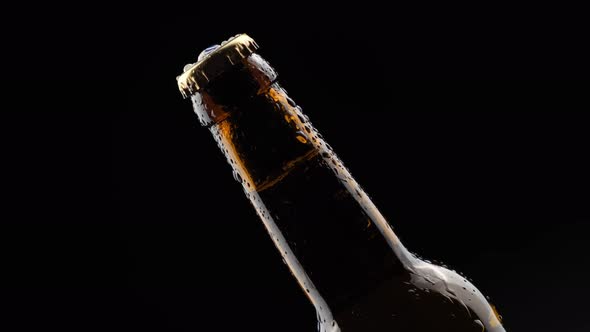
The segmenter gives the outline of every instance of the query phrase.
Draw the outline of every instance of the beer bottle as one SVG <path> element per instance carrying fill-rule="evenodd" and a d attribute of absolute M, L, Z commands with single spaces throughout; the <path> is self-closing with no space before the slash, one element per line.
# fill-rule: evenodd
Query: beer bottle
<path fill-rule="evenodd" d="M 419 259 L 404 247 L 389 224 L 300 108 L 278 84 L 276 71 L 256 53 L 258 46 L 249 36 L 242 34 L 202 51 L 196 64 L 189 64 L 177 79 L 181 93 L 192 100 L 193 107 L 202 125 L 208 127 L 233 170 L 234 177 L 241 185 L 287 265 L 303 291 L 317 310 L 318 331 L 367 332 L 458 332 L 505 331 L 496 310 L 469 281 L 455 272 Z"/>

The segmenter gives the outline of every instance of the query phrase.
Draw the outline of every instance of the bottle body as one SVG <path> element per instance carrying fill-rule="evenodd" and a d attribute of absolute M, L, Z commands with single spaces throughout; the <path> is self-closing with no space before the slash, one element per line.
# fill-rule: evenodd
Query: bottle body
<path fill-rule="evenodd" d="M 318 326 L 320 331 L 364 332 L 381 331 L 449 331 L 457 332 L 504 331 L 498 315 L 482 294 L 468 281 L 454 272 L 418 259 L 403 246 L 388 223 L 332 150 L 298 107 L 276 81 L 276 74 L 264 60 L 254 54 L 201 91 L 191 96 L 195 110 L 204 125 L 208 126 L 233 169 L 234 177 L 239 181 L 289 268 L 318 313 Z"/>

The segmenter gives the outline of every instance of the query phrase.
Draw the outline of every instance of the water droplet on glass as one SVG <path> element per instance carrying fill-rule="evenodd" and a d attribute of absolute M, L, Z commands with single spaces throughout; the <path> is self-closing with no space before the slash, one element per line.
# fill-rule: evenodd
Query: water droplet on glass
<path fill-rule="evenodd" d="M 193 63 L 190 63 L 186 64 L 183 68 L 183 72 L 185 72 L 191 68 L 194 64 Z M 177 78 L 178 80 L 178 77 Z"/>
<path fill-rule="evenodd" d="M 486 330 L 485 329 L 484 325 L 480 320 L 476 319 L 475 321 L 474 319 L 474 323 L 480 327 L 481 327 L 482 331 L 481 329 L 482 332 Z"/>
<path fill-rule="evenodd" d="M 292 98 L 291 99 L 288 95 L 286 98 L 288 102 L 291 107 L 296 107 L 296 105 Z"/>
<path fill-rule="evenodd" d="M 302 132 L 298 131 L 296 134 L 296 139 L 300 142 L 304 144 L 306 144 L 308 141 L 306 137 Z"/>
<path fill-rule="evenodd" d="M 220 45 L 212 45 L 201 52 L 198 57 L 198 61 L 200 61 L 206 57 L 211 53 L 216 50 L 216 49 L 220 47 Z"/>
<path fill-rule="evenodd" d="M 234 170 L 233 173 L 234 179 L 238 182 L 242 183 L 242 178 L 238 172 Z"/>
<path fill-rule="evenodd" d="M 308 119 L 307 118 L 304 114 L 300 113 L 297 114 L 297 115 L 300 121 L 300 122 L 305 123 L 306 123 Z"/>

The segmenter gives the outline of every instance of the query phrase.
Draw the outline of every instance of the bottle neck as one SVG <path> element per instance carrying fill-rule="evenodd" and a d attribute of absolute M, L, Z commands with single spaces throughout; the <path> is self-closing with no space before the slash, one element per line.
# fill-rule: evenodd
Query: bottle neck
<path fill-rule="evenodd" d="M 254 97 L 243 103 L 230 115 L 220 122 L 210 128 L 213 134 L 222 144 L 224 151 L 234 150 L 236 155 L 230 162 L 240 166 L 243 178 L 248 180 L 251 190 L 262 191 L 274 185 L 301 163 L 315 156 L 320 152 L 317 134 L 313 132 L 311 125 L 306 126 L 305 119 L 299 109 L 290 105 L 283 89 L 276 83 L 269 87 L 267 91 Z"/>
<path fill-rule="evenodd" d="M 239 82 L 263 82 L 234 94 L 227 85 L 217 91 L 213 87 L 196 98 L 201 100 L 197 112 L 208 116 L 204 124 L 209 126 L 214 138 L 232 166 L 236 180 L 240 182 L 288 266 L 322 317 L 329 322 L 339 312 L 346 310 L 364 294 L 369 294 L 378 287 L 380 282 L 411 268 L 411 256 L 399 241 L 390 226 L 301 110 L 278 84 L 270 79 L 261 80 L 247 73 L 253 68 L 248 68 L 232 84 L 237 87 Z"/>

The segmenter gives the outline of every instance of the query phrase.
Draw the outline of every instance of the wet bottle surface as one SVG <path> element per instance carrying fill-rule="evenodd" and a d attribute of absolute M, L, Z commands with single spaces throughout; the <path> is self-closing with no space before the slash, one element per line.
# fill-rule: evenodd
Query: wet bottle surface
<path fill-rule="evenodd" d="M 471 283 L 453 271 L 422 261 L 409 252 L 398 239 L 391 227 L 301 110 L 276 81 L 276 72 L 253 51 L 258 47 L 247 35 L 239 35 L 219 46 L 208 49 L 202 53 L 197 64 L 191 66 L 178 78 L 179 86 L 185 96 L 190 96 L 201 123 L 209 128 L 233 169 L 234 177 L 239 181 L 295 278 L 317 310 L 319 331 L 367 332 L 388 331 L 423 332 L 433 331 L 448 332 L 505 331 L 495 310 Z"/>

